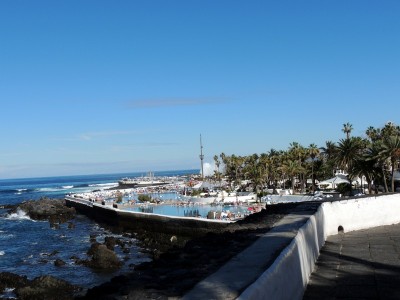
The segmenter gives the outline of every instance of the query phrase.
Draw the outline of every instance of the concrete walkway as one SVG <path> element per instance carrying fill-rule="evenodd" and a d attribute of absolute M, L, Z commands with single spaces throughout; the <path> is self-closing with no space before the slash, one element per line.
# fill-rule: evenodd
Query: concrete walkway
<path fill-rule="evenodd" d="M 259 238 L 256 242 L 235 257 L 215 273 L 200 282 L 190 291 L 183 297 L 183 300 L 210 299 L 235 299 L 251 284 L 270 266 L 277 256 L 293 239 L 297 233 L 299 228 L 304 224 L 315 211 L 307 211 L 307 206 L 303 205 L 304 209 L 288 215 L 275 224 L 273 229 Z"/>
<path fill-rule="evenodd" d="M 395 225 L 378 227 L 365 230 L 351 232 L 328 237 L 327 241 L 321 251 L 314 271 L 312 274 L 303 299 L 311 300 L 320 299 L 400 299 L 400 224 Z"/>

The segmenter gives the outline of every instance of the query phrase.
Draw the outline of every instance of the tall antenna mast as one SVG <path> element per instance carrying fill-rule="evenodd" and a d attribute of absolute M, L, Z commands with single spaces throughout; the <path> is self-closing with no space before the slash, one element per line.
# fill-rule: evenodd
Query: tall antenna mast
<path fill-rule="evenodd" d="M 204 157 L 203 153 L 203 149 L 201 135 L 200 133 L 200 148 L 201 152 L 199 158 L 200 156 L 201 164 L 201 176 L 204 181 L 204 177 L 203 162 Z"/>

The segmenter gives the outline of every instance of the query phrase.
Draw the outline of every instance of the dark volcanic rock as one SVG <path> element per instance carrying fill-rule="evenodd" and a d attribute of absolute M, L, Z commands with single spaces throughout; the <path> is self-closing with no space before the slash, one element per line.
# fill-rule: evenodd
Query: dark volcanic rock
<path fill-rule="evenodd" d="M 26 276 L 19 276 L 19 275 L 8 272 L 3 272 L 1 273 L 0 274 L 0 292 L 2 292 L 7 288 L 17 288 L 22 287 L 27 285 L 29 281 Z"/>
<path fill-rule="evenodd" d="M 76 213 L 75 208 L 70 208 L 65 205 L 65 201 L 60 199 L 55 199 L 43 198 L 39 200 L 32 200 L 24 202 L 10 210 L 10 213 L 15 213 L 19 209 L 24 211 L 31 219 L 38 220 L 48 220 L 52 226 L 63 223 L 75 217 Z"/>
<path fill-rule="evenodd" d="M 73 299 L 74 297 L 74 293 L 79 291 L 81 289 L 79 287 L 72 285 L 65 281 L 51 276 L 42 276 L 36 278 L 23 287 L 18 287 L 15 291 L 19 299 L 36 299 L 51 300 L 56 299 L 60 300 Z"/>
<path fill-rule="evenodd" d="M 106 247 L 108 246 L 103 245 L 99 244 L 101 245 L 95 245 L 97 246 L 91 248 L 92 258 L 91 260 L 86 263 L 90 267 L 97 269 L 107 270 L 111 270 L 116 269 L 121 267 L 122 263 L 118 258 L 114 251 L 111 250 Z"/>
<path fill-rule="evenodd" d="M 104 243 L 107 247 L 108 249 L 113 251 L 116 244 L 117 244 L 117 240 L 116 238 L 111 236 L 109 236 L 105 237 L 105 239 Z"/>
<path fill-rule="evenodd" d="M 91 245 L 91 246 L 87 252 L 87 255 L 92 256 L 93 256 L 95 252 L 97 252 L 98 247 L 101 245 L 101 244 L 97 242 L 93 242 Z"/>
<path fill-rule="evenodd" d="M 56 261 L 54 263 L 55 266 L 60 267 L 66 265 L 66 261 L 65 263 L 64 261 L 60 259 L 56 259 Z"/>
<path fill-rule="evenodd" d="M 0 275 L 0 291 L 2 292 L 6 288 L 14 288 L 18 299 L 37 299 L 50 300 L 57 299 L 59 300 L 74 299 L 74 293 L 79 292 L 82 288 L 72 285 L 65 281 L 51 276 L 44 276 L 38 277 L 32 280 L 28 280 L 26 276 L 19 276 L 19 275 L 7 272 L 2 272 Z"/>
<path fill-rule="evenodd" d="M 180 298 L 198 282 L 213 273 L 240 252 L 257 240 L 259 236 L 270 230 L 277 221 L 290 212 L 299 211 L 300 206 L 307 210 L 316 210 L 319 204 L 310 203 L 306 205 L 302 204 L 276 205 L 269 207 L 238 222 L 231 224 L 224 229 L 218 229 L 205 235 L 187 240 L 182 245 L 182 238 L 178 235 L 176 240 L 170 235 L 156 233 L 142 232 L 135 235 L 141 243 L 151 248 L 155 247 L 164 251 L 152 261 L 135 266 L 129 266 L 134 270 L 122 281 L 112 281 L 88 290 L 87 295 L 80 299 L 113 299 L 123 297 L 127 299 L 157 299 Z"/>

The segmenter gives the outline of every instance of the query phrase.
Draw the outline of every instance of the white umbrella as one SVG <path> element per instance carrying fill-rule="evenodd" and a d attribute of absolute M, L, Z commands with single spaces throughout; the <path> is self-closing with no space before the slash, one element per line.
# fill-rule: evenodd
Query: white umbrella
<path fill-rule="evenodd" d="M 202 189 L 204 188 L 209 189 L 214 187 L 214 185 L 208 182 L 204 182 L 206 181 L 202 182 L 201 182 L 194 186 L 193 185 L 193 189 Z"/>
<path fill-rule="evenodd" d="M 334 177 L 320 182 L 319 185 L 331 185 L 333 187 L 338 184 L 343 183 L 350 183 L 350 181 L 343 175 L 339 174 Z"/>

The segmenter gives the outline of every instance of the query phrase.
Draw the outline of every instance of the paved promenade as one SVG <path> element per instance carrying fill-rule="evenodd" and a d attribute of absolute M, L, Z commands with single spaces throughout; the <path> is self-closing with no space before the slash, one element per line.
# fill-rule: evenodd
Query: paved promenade
<path fill-rule="evenodd" d="M 235 299 L 267 269 L 272 264 L 276 257 L 276 255 L 289 245 L 297 233 L 299 228 L 307 221 L 314 211 L 307 211 L 307 206 L 303 205 L 304 208 L 298 208 L 297 212 L 286 216 L 275 224 L 273 229 L 259 238 L 256 242 L 239 254 L 216 272 L 200 282 L 190 291 L 183 297 L 183 300 L 223 299 Z"/>
<path fill-rule="evenodd" d="M 358 231 L 350 232 L 328 237 L 327 241 L 322 249 L 314 271 L 312 274 L 303 299 L 311 300 L 320 299 L 400 299 L 400 224 L 396 225 L 384 226 Z"/>

